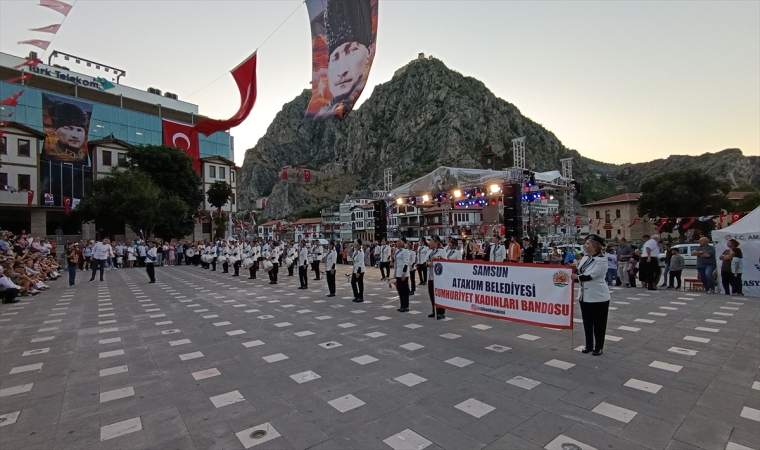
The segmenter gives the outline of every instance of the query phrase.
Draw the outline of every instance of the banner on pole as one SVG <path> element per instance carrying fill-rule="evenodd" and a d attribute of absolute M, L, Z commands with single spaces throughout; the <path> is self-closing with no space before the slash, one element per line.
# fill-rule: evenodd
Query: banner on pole
<path fill-rule="evenodd" d="M 573 291 L 572 270 L 566 266 L 546 265 L 511 264 L 489 262 L 451 261 L 435 261 L 434 267 L 434 294 L 436 305 L 444 308 L 493 318 L 561 329 L 573 329 Z"/>

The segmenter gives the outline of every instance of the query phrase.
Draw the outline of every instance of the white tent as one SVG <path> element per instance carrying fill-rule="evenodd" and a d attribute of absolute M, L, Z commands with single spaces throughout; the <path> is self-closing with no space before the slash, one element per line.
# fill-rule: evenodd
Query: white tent
<path fill-rule="evenodd" d="M 734 239 L 740 243 L 739 247 L 742 251 L 743 255 L 743 274 L 742 278 L 743 292 L 746 296 L 760 297 L 760 207 L 759 207 L 737 222 L 723 229 L 713 231 L 712 236 L 716 252 L 716 257 L 722 254 L 727 248 L 727 240 Z M 718 260 L 718 268 L 721 261 Z"/>
<path fill-rule="evenodd" d="M 389 193 L 393 197 L 416 196 L 425 194 L 434 195 L 440 192 L 445 192 L 457 187 L 465 188 L 481 186 L 486 186 L 492 183 L 500 183 L 504 181 L 504 175 L 502 171 L 445 167 L 445 165 L 424 176 L 398 187 Z M 559 171 L 549 171 L 551 172 L 535 173 L 536 182 L 552 184 L 559 184 L 563 179 Z"/>

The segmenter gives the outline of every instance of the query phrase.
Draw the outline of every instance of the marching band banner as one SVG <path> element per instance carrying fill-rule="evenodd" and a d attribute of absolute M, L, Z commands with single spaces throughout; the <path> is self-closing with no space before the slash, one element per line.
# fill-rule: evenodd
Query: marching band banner
<path fill-rule="evenodd" d="M 306 111 L 304 122 L 324 120 L 331 117 L 343 118 L 354 106 L 366 84 L 375 54 L 378 12 L 378 0 L 306 0 L 311 28 L 313 68 L 312 79 L 312 97 Z"/>
<path fill-rule="evenodd" d="M 448 309 L 499 319 L 563 329 L 573 329 L 573 285 L 571 268 L 564 266 L 509 264 L 489 262 L 451 261 L 442 260 L 434 262 L 434 293 L 436 305 Z"/>

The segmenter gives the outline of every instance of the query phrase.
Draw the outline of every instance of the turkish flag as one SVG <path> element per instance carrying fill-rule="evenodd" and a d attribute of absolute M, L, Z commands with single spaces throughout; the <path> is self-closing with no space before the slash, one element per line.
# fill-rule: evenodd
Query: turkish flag
<path fill-rule="evenodd" d="M 64 196 L 63 199 L 63 201 L 65 209 L 66 214 L 68 214 L 70 213 L 71 205 L 71 197 L 68 197 Z"/>
<path fill-rule="evenodd" d="M 228 130 L 241 124 L 249 115 L 255 103 L 257 91 L 256 82 L 256 65 L 257 55 L 254 53 L 240 65 L 231 72 L 236 82 L 240 92 L 241 104 L 237 113 L 229 119 L 223 120 L 207 119 L 195 125 L 197 131 L 207 136 L 219 131 L 223 131 Z"/>
<path fill-rule="evenodd" d="M 19 81 L 27 81 L 31 78 L 31 74 L 21 72 L 23 73 L 21 76 L 12 78 L 5 80 L 5 82 L 10 83 L 15 83 Z"/>
<path fill-rule="evenodd" d="M 716 228 L 721 229 L 722 229 L 723 222 L 726 216 L 726 214 L 720 214 L 719 218 L 718 227 Z"/>
<path fill-rule="evenodd" d="M 559 214 L 555 214 L 554 216 L 554 220 L 553 225 L 555 225 L 559 222 L 560 216 Z"/>
<path fill-rule="evenodd" d="M 661 218 L 660 221 L 660 225 L 656 228 L 659 233 L 660 231 L 668 221 L 668 218 Z"/>
<path fill-rule="evenodd" d="M 501 225 L 501 234 L 503 237 L 506 233 L 506 230 L 505 225 Z"/>
<path fill-rule="evenodd" d="M 162 118 L 163 128 L 163 139 L 166 146 L 179 148 L 185 151 L 187 155 L 193 158 L 193 166 L 196 171 L 200 173 L 201 171 L 199 146 L 198 131 L 191 125 L 170 121 Z"/>
<path fill-rule="evenodd" d="M 61 24 L 54 24 L 43 27 L 34 29 L 30 29 L 30 31 L 42 32 L 55 34 L 56 33 L 57 33 L 61 26 Z"/>
<path fill-rule="evenodd" d="M 629 229 L 630 228 L 640 221 L 640 218 L 636 217 L 638 218 L 634 218 L 633 222 L 629 225 Z"/>
<path fill-rule="evenodd" d="M 41 59 L 37 58 L 31 58 L 27 60 L 23 63 L 13 67 L 16 69 L 18 69 L 24 66 L 35 67 L 41 63 Z"/>
<path fill-rule="evenodd" d="M 681 222 L 680 228 L 681 230 L 685 230 L 695 221 L 696 217 L 691 217 L 687 219 L 686 219 Z"/>
<path fill-rule="evenodd" d="M 741 217 L 741 213 L 732 213 L 731 224 L 733 224 L 739 221 Z"/>
<path fill-rule="evenodd" d="M 31 207 L 34 199 L 35 190 L 29 190 L 28 193 L 28 207 Z"/>
<path fill-rule="evenodd" d="M 51 9 L 62 14 L 62 15 L 67 16 L 73 6 L 69 4 L 62 2 L 58 0 L 40 0 L 40 6 L 46 7 Z"/>
<path fill-rule="evenodd" d="M 305 182 L 309 182 L 311 181 L 310 170 L 306 169 L 304 171 L 304 180 Z"/>
<path fill-rule="evenodd" d="M 17 42 L 17 44 L 22 45 L 30 45 L 35 46 L 44 50 L 47 50 L 48 46 L 50 45 L 51 41 L 44 40 L 38 39 L 33 39 L 29 40 L 26 40 Z"/>
<path fill-rule="evenodd" d="M 10 106 L 12 107 L 16 107 L 18 103 L 18 99 L 24 92 L 23 90 L 18 92 L 7 98 L 0 101 L 0 105 Z"/>
<path fill-rule="evenodd" d="M 581 219 L 581 216 L 576 216 L 575 224 L 576 228 L 579 224 Z"/>
<path fill-rule="evenodd" d="M 283 167 L 282 170 L 282 178 L 283 180 L 287 180 L 288 178 L 287 167 Z"/>

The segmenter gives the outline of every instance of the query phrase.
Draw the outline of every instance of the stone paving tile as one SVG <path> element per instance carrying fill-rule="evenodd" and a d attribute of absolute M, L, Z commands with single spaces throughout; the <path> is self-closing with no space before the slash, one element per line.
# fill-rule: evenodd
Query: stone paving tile
<path fill-rule="evenodd" d="M 237 279 L 191 266 L 157 268 L 159 283 L 150 286 L 141 270 L 108 270 L 104 284 L 82 283 L 72 288 L 52 283 L 53 289 L 15 305 L 0 305 L 0 438 L 5 448 L 241 448 L 386 449 L 402 435 L 427 448 L 551 448 L 571 442 L 583 448 L 756 448 L 760 438 L 760 344 L 758 301 L 670 291 L 642 292 L 638 289 L 615 289 L 604 356 L 594 357 L 573 350 L 583 339 L 580 325 L 573 333 L 574 347 L 568 332 L 450 312 L 448 321 L 427 320 L 427 296 L 413 296 L 412 314 L 396 314 L 396 296 L 370 267 L 365 283 L 371 299 L 358 309 L 347 299 L 327 299 L 325 282 L 311 281 L 309 291 L 297 291 L 297 278 L 284 276 L 275 290 L 264 280 Z M 263 428 L 269 438 L 253 439 L 250 434 Z"/>

